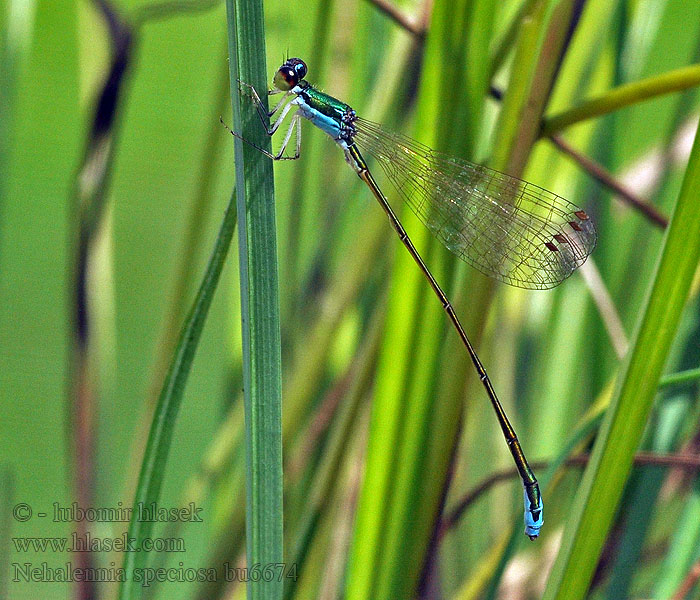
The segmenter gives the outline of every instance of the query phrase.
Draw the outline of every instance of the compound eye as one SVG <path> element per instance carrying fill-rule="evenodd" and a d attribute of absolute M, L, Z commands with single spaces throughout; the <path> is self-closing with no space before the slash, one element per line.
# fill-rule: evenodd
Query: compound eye
<path fill-rule="evenodd" d="M 296 61 L 294 65 L 294 68 L 299 80 L 303 79 L 307 73 L 307 67 L 305 63 L 300 59 L 295 59 Z"/>
<path fill-rule="evenodd" d="M 284 91 L 288 91 L 297 85 L 299 78 L 297 74 L 293 68 L 289 66 L 283 65 L 276 73 L 273 80 L 273 83 L 277 89 Z"/>

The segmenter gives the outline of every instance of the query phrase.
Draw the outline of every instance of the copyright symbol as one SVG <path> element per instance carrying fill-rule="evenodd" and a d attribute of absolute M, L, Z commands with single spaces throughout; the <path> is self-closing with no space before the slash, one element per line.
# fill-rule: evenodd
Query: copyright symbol
<path fill-rule="evenodd" d="M 13 515 L 16 521 L 22 522 L 26 522 L 31 518 L 32 514 L 32 509 L 28 504 L 24 503 L 17 503 L 13 508 Z"/>

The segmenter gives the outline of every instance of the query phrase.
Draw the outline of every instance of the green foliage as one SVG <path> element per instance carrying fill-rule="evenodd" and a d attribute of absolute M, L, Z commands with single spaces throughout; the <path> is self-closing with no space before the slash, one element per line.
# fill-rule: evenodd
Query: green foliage
<path fill-rule="evenodd" d="M 238 213 L 240 217 L 239 236 L 243 375 L 245 415 L 246 465 L 246 538 L 247 564 L 252 569 L 258 564 L 262 575 L 250 579 L 247 598 L 258 600 L 281 598 L 284 581 L 275 565 L 283 564 L 281 355 L 274 187 L 271 162 L 253 147 L 236 137 L 236 189 Z M 257 111 L 250 101 L 241 101 L 238 81 L 244 81 L 263 91 L 266 77 L 264 23 L 262 2 L 257 0 L 227 0 L 230 86 L 235 129 L 253 143 L 270 151 L 269 139 L 259 125 Z"/>
<path fill-rule="evenodd" d="M 131 523 L 130 536 L 183 539 L 185 552 L 115 553 L 20 552 L 6 537 L 69 536 L 83 524 L 2 520 L 0 597 L 63 599 L 76 592 L 65 583 L 12 582 L 14 563 L 129 568 L 130 575 L 120 592 L 125 598 L 279 598 L 409 599 L 420 593 L 455 598 L 673 597 L 697 561 L 700 517 L 696 471 L 659 455 L 693 454 L 697 445 L 700 329 L 698 292 L 700 155 L 696 141 L 700 5 L 682 0 L 639 2 L 552 0 L 436 0 L 428 20 L 421 0 L 396 6 L 425 36 L 411 35 L 368 0 L 283 2 L 247 0 L 116 1 L 117 16 L 134 36 L 113 122 L 97 139 L 90 134 L 98 97 L 114 53 L 99 3 L 9 0 L 0 10 L 0 371 L 3 507 L 26 501 L 36 513 L 83 499 L 104 507 L 154 501 L 167 508 L 193 503 L 202 509 L 203 523 Z M 305 58 L 309 81 L 350 104 L 364 117 L 388 124 L 437 149 L 519 175 L 583 206 L 596 222 L 600 241 L 591 261 L 603 282 L 576 274 L 554 291 L 530 292 L 496 284 L 460 262 L 434 240 L 376 172 L 413 240 L 455 306 L 519 434 L 542 487 L 546 513 L 541 538 L 531 544 L 522 533 L 522 490 L 513 473 L 470 493 L 513 464 L 485 394 L 442 310 L 377 205 L 330 140 L 305 122 L 301 160 L 274 165 L 249 145 L 234 143 L 218 116 L 259 146 L 269 144 L 252 105 L 238 91 L 237 76 L 263 92 L 286 55 Z M 555 133 L 673 219 L 666 232 L 614 197 L 547 139 Z M 208 581 L 134 582 L 133 567 L 184 573 L 184 569 L 213 569 Z M 75 331 L 76 273 L 85 265 L 87 332 L 83 347 Z M 275 562 L 273 583 L 230 581 L 247 559 L 250 576 Z M 86 523 L 93 537 L 120 537 L 125 522 Z M 119 582 L 97 584 L 98 597 L 117 597 Z M 78 257 L 77 231 L 89 231 L 85 263 Z M 223 262 L 239 214 L 240 239 Z M 585 470 L 567 459 L 591 451 Z M 611 318 L 621 325 L 615 345 L 607 328 Z M 76 466 L 76 447 L 88 448 L 87 461 Z M 607 293 L 610 309 L 596 304 Z M 495 101 L 490 86 L 504 93 Z"/>

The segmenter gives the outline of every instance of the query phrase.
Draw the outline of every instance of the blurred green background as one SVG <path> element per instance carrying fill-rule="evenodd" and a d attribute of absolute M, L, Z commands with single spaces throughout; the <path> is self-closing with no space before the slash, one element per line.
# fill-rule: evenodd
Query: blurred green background
<path fill-rule="evenodd" d="M 218 116 L 231 123 L 224 2 L 9 0 L 0 8 L 0 421 L 2 448 L 2 588 L 6 598 L 116 597 L 116 584 L 100 583 L 90 591 L 73 583 L 16 581 L 19 565 L 77 566 L 82 557 L 64 550 L 22 548 L 17 539 L 71 537 L 77 524 L 54 522 L 53 507 L 78 502 L 78 487 L 95 507 L 130 506 L 150 417 L 181 324 L 201 277 L 234 183 L 233 145 Z M 541 598 L 581 476 L 581 466 L 561 468 L 545 488 L 546 522 L 540 540 L 530 545 L 522 534 L 521 482 L 512 474 L 480 494 L 442 538 L 438 522 L 484 479 L 511 468 L 511 460 L 485 396 L 439 307 L 369 193 L 345 165 L 340 151 L 318 131 L 304 123 L 302 158 L 275 166 L 282 334 L 285 483 L 285 561 L 299 570 L 285 588 L 292 598 Z M 353 106 L 359 114 L 397 128 L 438 149 L 521 176 L 583 206 L 598 225 L 599 243 L 593 256 L 601 281 L 576 273 L 555 291 L 531 292 L 496 284 L 450 256 L 406 210 L 403 215 L 414 241 L 450 295 L 513 421 L 531 463 L 589 451 L 593 430 L 574 449 L 568 446 L 593 406 L 606 402 L 648 294 L 663 241 L 663 229 L 614 195 L 547 139 L 538 139 L 539 122 L 612 88 L 694 64 L 700 55 L 700 4 L 683 0 L 506 2 L 471 0 L 397 3 L 416 32 L 411 33 L 368 0 L 269 1 L 265 3 L 268 80 L 287 55 L 305 58 L 309 81 Z M 238 255 L 234 241 L 206 324 L 176 426 L 161 502 L 167 508 L 194 502 L 203 508 L 203 523 L 158 525 L 153 535 L 183 540 L 185 552 L 154 552 L 148 566 L 204 568 L 243 564 L 245 504 Z M 659 464 L 644 454 L 633 471 L 602 554 L 586 558 L 598 564 L 589 598 L 671 598 L 700 556 L 700 490 L 693 465 Z M 668 217 L 679 194 L 697 124 L 698 98 L 693 82 L 680 91 L 637 102 L 558 132 L 579 152 L 597 161 L 618 180 Z M 640 449 L 657 455 L 698 454 L 698 387 L 692 381 L 660 390 Z M 133 35 L 112 123 L 95 134 L 92 122 L 115 52 L 105 14 Z M 700 308 L 695 280 L 663 372 L 696 368 L 700 360 Z M 180 581 L 143 588 L 144 598 L 243 598 L 245 586 L 225 583 L 219 571 L 218 584 Z M 75 281 L 79 230 L 89 237 L 86 284 L 88 326 L 84 353 L 75 350 Z M 87 556 L 93 566 L 118 568 L 122 554 L 104 551 Z M 120 537 L 127 523 L 94 523 L 91 536 Z M 93 464 L 75 468 L 75 445 L 81 438 Z M 27 503 L 33 514 L 25 523 L 12 515 L 17 503 Z M 76 427 L 76 380 L 84 403 Z M 501 103 L 488 92 L 491 85 L 506 93 Z M 700 598 L 697 583 L 682 598 Z"/>

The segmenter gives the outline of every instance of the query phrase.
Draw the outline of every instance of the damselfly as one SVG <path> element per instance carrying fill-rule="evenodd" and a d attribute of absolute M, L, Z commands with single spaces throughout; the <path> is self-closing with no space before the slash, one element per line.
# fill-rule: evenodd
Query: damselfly
<path fill-rule="evenodd" d="M 543 522 L 543 504 L 537 480 L 528 464 L 517 437 L 486 373 L 449 300 L 425 264 L 371 173 L 360 151 L 366 152 L 376 160 L 405 202 L 438 239 L 460 258 L 487 275 L 514 286 L 529 289 L 547 289 L 559 284 L 584 262 L 596 245 L 596 231 L 589 216 L 570 202 L 541 188 L 497 171 L 437 152 L 405 136 L 390 131 L 378 124 L 359 118 L 350 106 L 318 90 L 305 80 L 307 66 L 300 58 L 290 58 L 277 71 L 269 95 L 283 94 L 281 99 L 269 113 L 252 85 L 240 82 L 255 103 L 267 134 L 273 136 L 290 111 L 294 112 L 280 149 L 276 154 L 252 144 L 272 160 L 293 160 L 299 158 L 301 146 L 300 118 L 305 118 L 330 136 L 343 150 L 346 161 L 367 185 L 387 215 L 395 231 L 437 295 L 468 352 L 494 409 L 524 486 L 525 532 L 532 540 L 537 537 Z M 284 154 L 296 126 L 296 151 L 292 157 Z M 278 114 L 271 126 L 268 120 Z"/>

